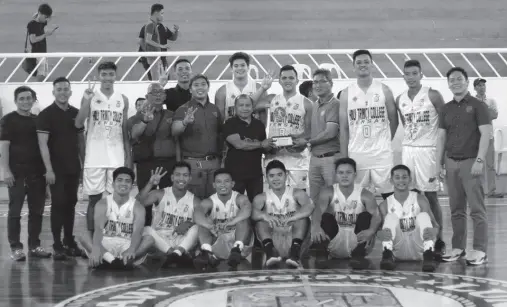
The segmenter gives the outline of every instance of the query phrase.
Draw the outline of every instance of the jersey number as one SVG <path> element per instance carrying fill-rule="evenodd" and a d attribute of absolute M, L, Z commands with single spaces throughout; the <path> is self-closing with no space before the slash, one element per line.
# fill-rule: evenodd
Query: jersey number
<path fill-rule="evenodd" d="M 363 137 L 366 138 L 370 138 L 371 136 L 371 126 L 369 125 L 364 125 L 363 128 Z"/>
<path fill-rule="evenodd" d="M 107 132 L 107 137 L 108 139 L 112 137 L 111 136 L 112 126 L 105 126 L 105 128 Z"/>

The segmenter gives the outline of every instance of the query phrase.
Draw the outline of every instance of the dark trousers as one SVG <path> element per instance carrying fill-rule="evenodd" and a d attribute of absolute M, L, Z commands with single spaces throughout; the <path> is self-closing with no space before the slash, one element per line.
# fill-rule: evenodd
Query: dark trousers
<path fill-rule="evenodd" d="M 176 162 L 176 158 L 157 158 L 157 159 L 145 161 L 136 164 L 137 178 L 137 185 L 140 192 L 143 189 L 149 181 L 151 177 L 151 171 L 156 169 L 158 167 L 162 167 L 167 173 L 161 180 L 158 186 L 158 189 L 162 189 L 167 187 L 172 186 L 171 173 L 172 169 Z M 145 226 L 150 226 L 152 222 L 152 211 L 153 205 L 147 206 L 146 207 Z"/>
<path fill-rule="evenodd" d="M 324 213 L 322 216 L 321 227 L 328 237 L 332 240 L 337 235 L 339 231 L 339 227 L 337 222 L 335 218 L 332 214 L 328 213 Z M 355 226 L 354 233 L 357 234 L 362 231 L 369 229 L 372 216 L 370 213 L 365 211 L 365 212 L 360 213 L 357 217 Z"/>
<path fill-rule="evenodd" d="M 12 250 L 17 249 L 23 249 L 23 245 L 20 241 L 20 235 L 21 227 L 20 223 L 22 207 L 26 196 L 27 198 L 29 214 L 28 215 L 28 243 L 29 249 L 33 249 L 41 245 L 39 238 L 41 231 L 45 201 L 46 183 L 43 174 L 33 174 L 29 175 L 21 174 L 15 176 L 15 181 L 13 186 L 8 188 L 9 204 L 7 228 L 9 244 Z"/>
<path fill-rule="evenodd" d="M 253 202 L 254 197 L 259 194 L 263 193 L 263 178 L 261 175 L 260 177 L 249 179 L 239 180 L 235 180 L 235 185 L 233 189 L 238 192 L 244 194 L 246 190 L 246 192 L 250 202 Z"/>
<path fill-rule="evenodd" d="M 77 201 L 77 196 L 80 178 L 79 174 L 56 174 L 55 184 L 50 186 L 52 203 L 51 206 L 51 229 L 53 236 L 55 248 L 62 248 L 61 233 L 63 227 L 64 236 L 63 243 L 67 245 L 74 243 L 73 231 L 75 216 L 75 208 Z"/>

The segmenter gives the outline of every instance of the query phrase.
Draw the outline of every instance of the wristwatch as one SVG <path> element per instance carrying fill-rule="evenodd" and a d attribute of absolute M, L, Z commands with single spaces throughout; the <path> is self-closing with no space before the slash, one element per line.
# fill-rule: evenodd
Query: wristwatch
<path fill-rule="evenodd" d="M 483 163 L 483 160 L 481 158 L 477 158 L 476 161 L 476 162 L 481 163 Z"/>

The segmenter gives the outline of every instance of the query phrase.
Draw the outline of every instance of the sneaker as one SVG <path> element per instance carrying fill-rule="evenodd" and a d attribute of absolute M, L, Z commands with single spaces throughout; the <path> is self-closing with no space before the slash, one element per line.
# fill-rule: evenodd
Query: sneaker
<path fill-rule="evenodd" d="M 266 261 L 265 266 L 268 268 L 272 268 L 276 266 L 280 263 L 282 259 L 277 254 L 274 249 L 275 248 L 269 248 L 265 250 L 266 257 Z"/>
<path fill-rule="evenodd" d="M 480 265 L 486 263 L 487 263 L 487 256 L 484 252 L 476 250 L 472 250 L 467 254 L 466 259 L 467 266 L 468 265 Z"/>
<path fill-rule="evenodd" d="M 74 241 L 67 245 L 64 245 L 65 253 L 70 257 L 82 257 L 83 254 L 85 254 L 78 246 L 76 242 Z"/>
<path fill-rule="evenodd" d="M 39 246 L 29 251 L 29 256 L 33 257 L 42 258 L 50 258 L 52 254 L 52 253 L 46 251 L 41 247 Z"/>
<path fill-rule="evenodd" d="M 452 249 L 451 253 L 442 257 L 442 260 L 446 262 L 452 262 L 456 261 L 461 258 L 466 256 L 466 251 L 461 249 L 455 249 L 457 248 L 453 249 Z"/>
<path fill-rule="evenodd" d="M 437 239 L 434 245 L 434 252 L 435 260 L 440 261 L 442 261 L 443 258 L 446 253 L 446 245 L 444 241 L 440 239 Z"/>
<path fill-rule="evenodd" d="M 351 267 L 351 268 L 359 270 L 363 269 L 367 269 L 369 266 L 369 261 L 365 258 L 366 256 L 366 243 L 361 243 L 363 244 L 358 244 L 355 249 L 351 252 L 351 259 L 349 263 Z"/>
<path fill-rule="evenodd" d="M 241 260 L 242 257 L 240 248 L 236 246 L 231 249 L 230 254 L 228 260 L 228 265 L 231 267 L 235 268 L 240 264 Z"/>
<path fill-rule="evenodd" d="M 67 260 L 68 256 L 67 258 L 66 250 L 61 246 L 55 246 L 53 247 L 54 251 L 52 256 L 54 260 L 61 261 Z"/>
<path fill-rule="evenodd" d="M 11 252 L 11 258 L 15 261 L 21 262 L 26 260 L 26 256 L 22 249 L 16 249 Z"/>
<path fill-rule="evenodd" d="M 204 250 L 192 261 L 194 265 L 197 270 L 201 271 L 218 266 L 219 262 L 218 258 L 211 252 Z"/>
<path fill-rule="evenodd" d="M 172 252 L 168 254 L 165 261 L 162 266 L 162 268 L 168 268 L 174 265 L 178 265 L 180 258 L 181 257 L 177 254 L 173 252 Z"/>
<path fill-rule="evenodd" d="M 382 255 L 382 259 L 380 263 L 380 268 L 383 270 L 394 270 L 396 266 L 394 255 L 392 251 L 386 248 L 385 247 Z"/>
<path fill-rule="evenodd" d="M 423 262 L 422 271 L 425 272 L 433 272 L 436 270 L 437 264 L 435 259 L 435 255 L 432 249 L 427 249 L 429 250 L 424 251 L 423 256 Z"/>
<path fill-rule="evenodd" d="M 293 244 L 290 251 L 290 257 L 286 260 L 286 264 L 290 267 L 293 268 L 302 268 L 302 266 L 300 260 L 300 254 L 301 246 L 298 244 Z"/>

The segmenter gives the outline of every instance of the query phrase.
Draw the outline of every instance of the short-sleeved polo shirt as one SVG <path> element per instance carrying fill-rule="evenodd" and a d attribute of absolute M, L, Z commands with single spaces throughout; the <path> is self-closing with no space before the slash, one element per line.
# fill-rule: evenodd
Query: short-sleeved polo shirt
<path fill-rule="evenodd" d="M 78 135 L 84 132 L 84 128 L 75 128 L 75 119 L 78 114 L 78 109 L 70 105 L 66 110 L 62 109 L 55 102 L 41 111 L 37 118 L 37 133 L 45 133 L 49 135 L 48 140 L 48 147 L 52 166 L 55 174 L 79 174 L 81 170 L 81 166 L 79 156 Z"/>
<path fill-rule="evenodd" d="M 221 136 L 222 130 L 222 125 L 223 121 L 219 110 L 217 106 L 208 101 L 204 105 L 193 99 L 176 109 L 173 121 L 182 121 L 188 109 L 195 106 L 197 110 L 194 114 L 194 122 L 187 125 L 184 132 L 179 136 L 180 146 L 183 157 L 201 158 L 210 155 L 220 156 L 223 145 L 223 140 Z"/>
<path fill-rule="evenodd" d="M 315 137 L 322 132 L 325 131 L 327 123 L 333 123 L 337 125 L 339 124 L 339 101 L 333 97 L 332 99 L 326 102 L 322 102 L 318 101 L 315 105 L 312 112 L 311 131 L 311 138 Z M 330 140 L 325 143 L 317 145 L 311 147 L 312 155 L 317 156 L 322 155 L 328 153 L 335 153 L 340 151 L 339 136 Z"/>
<path fill-rule="evenodd" d="M 483 102 L 468 94 L 460 101 L 452 100 L 443 106 L 439 119 L 439 128 L 446 130 L 446 141 L 445 148 L 448 158 L 461 159 L 476 158 L 478 153 L 479 145 L 481 134 L 479 130 L 479 126 L 487 125 L 491 125 L 491 120 L 487 105 Z"/>
<path fill-rule="evenodd" d="M 172 124 L 173 112 L 168 110 L 154 111 L 154 118 L 147 125 L 144 131 L 144 134 L 152 136 L 156 132 L 153 150 L 155 158 L 172 158 L 176 156 L 176 146 L 171 132 Z M 128 126 L 130 132 L 134 126 L 142 121 L 144 116 L 139 110 L 137 113 L 128 120 Z M 157 131 L 156 129 L 159 122 L 161 121 Z M 135 143 L 136 139 L 131 141 Z M 161 119 L 162 114 L 163 114 L 163 118 Z"/>

